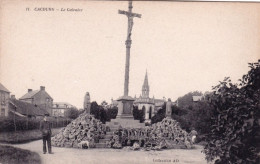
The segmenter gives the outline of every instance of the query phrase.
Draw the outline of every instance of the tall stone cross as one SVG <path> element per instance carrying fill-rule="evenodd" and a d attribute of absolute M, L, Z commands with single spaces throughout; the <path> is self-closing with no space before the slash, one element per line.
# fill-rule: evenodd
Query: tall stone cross
<path fill-rule="evenodd" d="M 131 35 L 133 24 L 133 18 L 136 17 L 141 18 L 141 14 L 133 13 L 132 10 L 133 6 L 132 5 L 132 1 L 129 1 L 128 11 L 124 11 L 120 10 L 118 12 L 119 14 L 123 14 L 127 16 L 128 20 L 128 26 L 127 35 L 127 39 L 125 43 L 126 45 L 126 57 L 125 70 L 125 74 L 124 91 L 124 96 L 128 96 L 129 76 L 130 57 L 130 53 L 131 43 Z"/>

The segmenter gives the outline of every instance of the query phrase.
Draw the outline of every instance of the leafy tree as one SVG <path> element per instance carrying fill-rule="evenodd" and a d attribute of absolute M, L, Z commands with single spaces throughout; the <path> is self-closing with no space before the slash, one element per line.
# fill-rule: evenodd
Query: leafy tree
<path fill-rule="evenodd" d="M 173 107 L 172 105 L 172 118 L 180 123 L 181 128 L 187 130 L 185 131 L 190 131 L 192 127 L 191 122 L 192 119 L 194 119 L 190 113 L 191 113 L 191 111 L 187 109 L 182 109 L 174 105 Z"/>
<path fill-rule="evenodd" d="M 101 106 L 105 109 L 107 108 L 108 104 L 105 100 L 101 102 Z"/>
<path fill-rule="evenodd" d="M 211 118 L 213 114 L 213 108 L 209 103 L 207 100 L 203 100 L 198 102 L 193 105 L 193 110 L 189 112 L 188 117 L 190 121 L 190 124 L 191 126 L 189 130 L 191 130 L 191 128 L 195 128 L 198 133 L 201 134 L 208 134 L 210 131 L 210 126 L 209 126 L 211 122 Z"/>
<path fill-rule="evenodd" d="M 79 108 L 79 115 L 83 113 L 84 113 L 85 110 L 81 108 L 80 110 Z"/>
<path fill-rule="evenodd" d="M 185 109 L 181 109 L 181 108 L 175 105 L 173 105 L 172 108 L 172 114 L 175 115 L 182 116 L 188 114 L 189 111 Z"/>
<path fill-rule="evenodd" d="M 173 105 L 172 110 L 172 118 L 179 122 L 182 128 L 189 132 L 190 131 L 194 128 L 196 128 L 194 129 L 200 133 L 198 134 L 205 134 L 209 132 L 210 130 L 209 126 L 210 122 L 211 115 L 213 114 L 212 109 L 212 108 L 207 100 L 208 100 L 208 96 L 205 98 L 197 102 L 193 102 L 193 96 L 202 96 L 202 92 L 196 91 L 194 92 L 190 92 L 179 98 L 178 99 L 178 107 Z"/>
<path fill-rule="evenodd" d="M 65 117 L 72 119 L 76 119 L 79 115 L 79 110 L 75 108 L 69 108 L 69 109 L 65 111 L 65 114 L 64 112 Z"/>
<path fill-rule="evenodd" d="M 139 118 L 139 111 L 138 106 L 133 106 L 133 116 L 135 120 L 138 120 Z"/>
<path fill-rule="evenodd" d="M 144 119 L 145 115 L 145 109 L 144 108 L 141 110 L 138 109 L 138 106 L 133 106 L 133 115 L 135 120 L 140 120 L 141 123 L 144 122 L 145 118 Z"/>
<path fill-rule="evenodd" d="M 91 102 L 90 114 L 94 115 L 95 117 L 98 116 L 99 105 L 98 105 L 96 101 L 92 101 L 94 102 Z"/>
<path fill-rule="evenodd" d="M 109 115 L 110 119 L 115 119 L 118 113 L 118 107 L 115 107 L 115 106 L 111 108 L 108 108 L 107 112 Z"/>
<path fill-rule="evenodd" d="M 220 158 L 214 162 L 218 164 L 235 163 L 260 163 L 259 155 L 260 131 L 260 61 L 257 63 L 250 63 L 249 66 L 251 69 L 248 74 L 244 75 L 238 84 L 233 84 L 229 78 L 225 78 L 219 85 L 213 87 L 214 93 L 210 97 L 210 103 L 212 104 L 214 113 L 211 124 L 211 131 L 207 137 L 207 144 L 204 149 L 206 155 L 206 159 L 210 161 L 216 158 Z"/>
<path fill-rule="evenodd" d="M 192 110 L 193 108 L 193 96 L 201 96 L 203 95 L 202 92 L 198 91 L 193 91 L 195 92 L 190 92 L 179 98 L 178 98 L 177 102 L 178 100 L 178 107 L 182 109 L 188 109 Z"/>
<path fill-rule="evenodd" d="M 151 122 L 152 124 L 162 121 L 165 117 L 166 108 L 166 104 L 165 102 L 161 109 L 159 109 L 155 115 L 151 118 Z"/>
<path fill-rule="evenodd" d="M 103 124 L 104 123 L 111 120 L 111 119 L 115 119 L 117 115 L 118 111 L 118 108 L 116 107 L 109 108 L 107 109 L 103 109 L 105 108 L 101 105 L 98 105 L 95 101 L 91 103 L 91 107 L 90 112 L 95 118 L 100 120 Z"/>

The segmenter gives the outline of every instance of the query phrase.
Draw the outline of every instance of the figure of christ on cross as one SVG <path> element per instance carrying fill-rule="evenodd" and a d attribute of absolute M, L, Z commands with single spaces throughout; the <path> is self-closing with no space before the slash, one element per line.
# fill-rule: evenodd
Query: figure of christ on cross
<path fill-rule="evenodd" d="M 130 56 L 131 40 L 131 35 L 133 24 L 133 18 L 136 17 L 141 18 L 141 14 L 133 13 L 132 10 L 133 6 L 132 5 L 132 1 L 129 1 L 128 11 L 124 11 L 120 10 L 118 12 L 119 14 L 123 14 L 127 16 L 128 20 L 128 26 L 127 35 L 127 39 L 125 45 L 126 43 L 126 58 L 125 71 L 125 75 L 124 92 L 124 96 L 128 96 L 129 77 L 129 72 L 130 60 Z"/>

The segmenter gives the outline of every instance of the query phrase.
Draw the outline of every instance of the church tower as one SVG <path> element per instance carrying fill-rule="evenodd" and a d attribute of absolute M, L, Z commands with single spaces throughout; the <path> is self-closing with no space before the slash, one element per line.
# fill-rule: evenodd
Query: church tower
<path fill-rule="evenodd" d="M 145 98 L 149 98 L 149 88 L 148 79 L 147 70 L 146 73 L 144 81 L 142 88 L 142 97 Z"/>

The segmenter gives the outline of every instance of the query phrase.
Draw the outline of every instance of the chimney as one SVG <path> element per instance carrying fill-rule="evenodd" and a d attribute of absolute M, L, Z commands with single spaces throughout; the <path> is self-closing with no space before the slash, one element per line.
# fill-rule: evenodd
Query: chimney
<path fill-rule="evenodd" d="M 28 93 L 33 91 L 32 90 L 32 89 L 28 89 Z"/>
<path fill-rule="evenodd" d="M 11 95 L 11 99 L 16 99 L 15 96 L 16 95 Z"/>
<path fill-rule="evenodd" d="M 40 90 L 42 91 L 45 91 L 45 86 L 40 86 Z"/>

